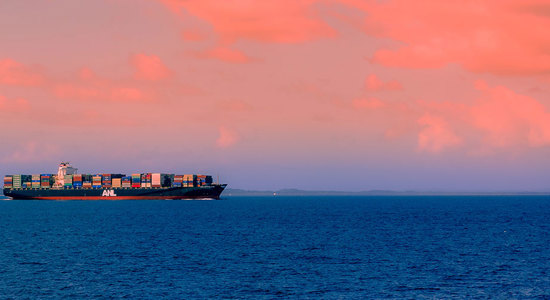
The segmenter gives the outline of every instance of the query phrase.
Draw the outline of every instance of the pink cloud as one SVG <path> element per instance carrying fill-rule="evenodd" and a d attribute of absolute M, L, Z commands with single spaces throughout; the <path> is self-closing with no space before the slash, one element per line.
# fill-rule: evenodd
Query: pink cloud
<path fill-rule="evenodd" d="M 100 94 L 100 90 L 96 88 L 73 84 L 64 83 L 66 84 L 60 84 L 54 87 L 53 92 L 56 97 L 63 99 L 89 99 L 98 98 Z"/>
<path fill-rule="evenodd" d="M 509 89 L 503 86 L 491 87 L 483 82 L 477 82 L 476 87 L 481 91 L 482 95 L 470 109 L 471 121 L 474 126 L 485 133 L 485 143 L 493 147 L 507 147 L 520 144 L 525 144 L 534 147 L 550 145 L 550 113 L 546 107 L 536 100 L 530 97 L 516 93 Z"/>
<path fill-rule="evenodd" d="M 86 67 L 83 67 L 79 72 L 79 78 L 82 80 L 90 80 L 97 79 L 97 76 L 94 71 Z"/>
<path fill-rule="evenodd" d="M 220 148 L 227 148 L 232 146 L 239 140 L 239 136 L 238 135 L 235 131 L 224 126 L 220 126 L 219 129 L 219 135 L 216 141 L 216 145 Z"/>
<path fill-rule="evenodd" d="M 114 84 L 101 85 L 77 83 L 62 83 L 53 87 L 53 93 L 58 99 L 81 100 L 106 101 L 113 101 L 115 102 L 120 101 L 124 102 L 131 101 L 146 101 L 152 98 L 145 94 L 141 89 L 127 86 L 118 86 Z"/>
<path fill-rule="evenodd" d="M 231 42 L 241 39 L 246 39 L 265 42 L 292 43 L 335 36 L 336 32 L 319 17 L 315 7 L 321 1 L 317 0 L 266 0 L 262 1 L 238 0 L 219 1 L 215 0 L 191 1 L 167 0 L 159 0 L 174 12 L 181 15 L 181 11 L 185 10 L 191 14 L 210 23 L 215 31 L 224 42 Z"/>
<path fill-rule="evenodd" d="M 357 99 L 353 100 L 352 105 L 354 108 L 363 109 L 377 109 L 385 106 L 385 103 L 380 100 L 376 98 L 360 98 L 362 99 Z"/>
<path fill-rule="evenodd" d="M 183 40 L 186 41 L 198 42 L 206 40 L 207 38 L 206 34 L 197 30 L 189 29 L 185 29 L 187 30 L 182 31 L 182 35 L 181 35 Z"/>
<path fill-rule="evenodd" d="M 418 134 L 418 149 L 421 151 L 426 151 L 434 153 L 437 153 L 449 148 L 462 144 L 462 139 L 454 133 L 445 119 L 427 113 L 417 120 L 418 123 L 424 127 Z"/>
<path fill-rule="evenodd" d="M 373 35 L 390 38 L 400 43 L 394 47 L 381 49 L 374 54 L 373 61 L 383 65 L 410 68 L 438 68 L 450 63 L 457 63 L 469 70 L 477 72 L 487 72 L 498 74 L 536 75 L 550 72 L 550 35 L 546 32 L 550 25 L 550 18 L 540 16 L 540 8 L 545 3 L 537 0 L 517 1 L 508 0 L 496 1 L 476 1 L 464 2 L 425 0 L 420 1 L 392 0 L 390 1 L 370 2 L 364 5 L 351 4 L 365 9 L 368 15 L 365 26 L 366 33 Z"/>
<path fill-rule="evenodd" d="M 115 87 L 111 89 L 111 99 L 114 101 L 138 101 L 145 100 L 145 96 L 144 94 L 140 89 L 128 87 Z"/>
<path fill-rule="evenodd" d="M 58 147 L 54 145 L 50 144 L 39 143 L 35 141 L 29 141 L 20 145 L 18 149 L 17 149 L 7 156 L 1 160 L 5 163 L 26 163 L 41 162 L 45 161 L 50 160 L 59 154 L 60 152 Z"/>
<path fill-rule="evenodd" d="M 42 84 L 44 80 L 43 76 L 37 71 L 31 68 L 11 59 L 0 60 L 0 84 L 18 86 L 37 86 Z"/>
<path fill-rule="evenodd" d="M 504 86 L 491 86 L 482 81 L 477 81 L 474 86 L 480 91 L 481 95 L 471 103 L 435 102 L 418 101 L 418 110 L 425 114 L 419 119 L 418 123 L 427 127 L 419 133 L 419 149 L 434 152 L 439 152 L 449 147 L 465 143 L 477 153 L 491 153 L 491 149 L 496 149 L 524 147 L 540 147 L 550 145 L 550 111 L 540 102 L 530 97 L 519 94 Z M 460 129 L 461 136 L 459 136 L 454 129 Z"/>
<path fill-rule="evenodd" d="M 50 89 L 52 94 L 59 99 L 93 101 L 133 102 L 144 101 L 149 101 L 155 98 L 151 92 L 147 92 L 144 88 L 138 87 L 139 82 L 131 80 L 114 80 L 100 77 L 90 69 L 85 67 L 78 72 L 78 76 L 71 80 L 60 80 L 55 83 L 53 81 Z M 153 73 L 149 73 L 150 78 L 159 78 L 153 77 Z"/>
<path fill-rule="evenodd" d="M 385 91 L 398 90 L 402 90 L 402 86 L 398 81 L 394 80 L 389 81 L 385 82 L 381 81 L 375 74 L 370 74 L 367 78 L 365 82 L 366 89 L 369 91 Z"/>
<path fill-rule="evenodd" d="M 249 57 L 239 50 L 231 49 L 227 47 L 218 47 L 197 52 L 192 52 L 192 55 L 197 58 L 206 59 L 215 59 L 227 62 L 234 63 L 246 63 L 252 61 Z"/>
<path fill-rule="evenodd" d="M 145 54 L 137 54 L 132 57 L 131 62 L 136 70 L 134 74 L 134 78 L 140 80 L 148 80 L 155 81 L 165 79 L 170 77 L 172 72 L 165 66 L 158 56 L 152 55 L 149 56 Z"/>
<path fill-rule="evenodd" d="M 0 95 L 0 113 L 16 113 L 25 112 L 30 110 L 30 106 L 29 102 L 25 99 L 21 98 L 13 99 L 15 100 L 8 99 L 2 95 Z"/>

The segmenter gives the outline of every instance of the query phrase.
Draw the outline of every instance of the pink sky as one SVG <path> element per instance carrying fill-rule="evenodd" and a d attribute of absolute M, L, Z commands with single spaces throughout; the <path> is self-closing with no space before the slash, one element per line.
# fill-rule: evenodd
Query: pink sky
<path fill-rule="evenodd" d="M 68 160 L 85 172 L 162 172 L 219 174 L 233 188 L 262 189 L 294 188 L 336 190 L 367 190 L 372 189 L 470 191 L 521 190 L 550 191 L 550 4 L 546 1 L 487 1 L 233 0 L 224 1 L 142 0 L 113 0 L 65 1 L 3 1 L 0 5 L 0 125 L 0 174 L 53 172 L 60 160 Z"/>

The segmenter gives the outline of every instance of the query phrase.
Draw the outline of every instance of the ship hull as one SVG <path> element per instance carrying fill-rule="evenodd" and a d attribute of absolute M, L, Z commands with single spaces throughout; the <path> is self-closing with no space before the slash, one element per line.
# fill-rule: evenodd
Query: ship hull
<path fill-rule="evenodd" d="M 159 188 L 106 188 L 86 189 L 82 188 L 58 189 L 3 189 L 4 195 L 14 199 L 29 200 L 149 200 L 170 199 L 174 200 L 197 199 L 220 199 L 220 196 L 226 186 L 225 184 L 197 187 L 181 187 Z"/>

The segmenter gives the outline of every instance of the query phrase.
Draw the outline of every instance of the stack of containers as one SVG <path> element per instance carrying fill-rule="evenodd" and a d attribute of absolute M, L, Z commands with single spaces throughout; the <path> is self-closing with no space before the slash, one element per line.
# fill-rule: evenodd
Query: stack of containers
<path fill-rule="evenodd" d="M 103 174 L 102 185 L 105 188 L 111 188 L 112 186 L 112 179 L 111 174 Z"/>
<path fill-rule="evenodd" d="M 85 188 L 92 188 L 92 182 L 86 181 L 84 181 L 82 187 Z"/>
<path fill-rule="evenodd" d="M 78 188 L 82 188 L 83 184 L 83 175 L 81 174 L 74 174 L 73 177 L 73 187 Z"/>
<path fill-rule="evenodd" d="M 21 175 L 12 175 L 13 184 L 13 188 L 21 188 L 22 186 L 21 187 L 22 182 L 21 179 Z"/>
<path fill-rule="evenodd" d="M 40 188 L 44 189 L 48 189 L 51 187 L 50 183 L 50 179 L 53 177 L 49 174 L 41 174 L 40 177 Z"/>
<path fill-rule="evenodd" d="M 120 188 L 122 185 L 122 179 L 120 178 L 113 178 L 112 181 L 112 187 L 115 188 Z"/>
<path fill-rule="evenodd" d="M 213 181 L 213 180 L 212 176 L 208 175 L 207 174 L 205 182 L 207 186 L 208 184 L 208 186 L 212 185 Z"/>
<path fill-rule="evenodd" d="M 183 186 L 186 187 L 191 187 L 195 186 L 196 176 L 197 175 L 189 174 L 185 174 L 187 175 L 183 175 Z"/>
<path fill-rule="evenodd" d="M 122 178 L 122 187 L 125 188 L 130 188 L 131 186 L 131 181 L 132 177 L 130 176 L 126 176 Z"/>
<path fill-rule="evenodd" d="M 22 187 L 25 188 L 30 188 L 32 187 L 31 178 L 33 178 L 29 175 L 23 175 L 21 176 L 22 180 Z"/>
<path fill-rule="evenodd" d="M 102 176 L 101 174 L 97 174 L 97 175 L 92 176 L 92 187 L 95 188 L 101 188 L 102 180 Z"/>
<path fill-rule="evenodd" d="M 161 187 L 171 187 L 174 180 L 175 175 L 173 174 L 161 174 Z"/>
<path fill-rule="evenodd" d="M 64 175 L 64 186 L 65 188 L 69 188 L 73 186 L 73 175 L 69 175 L 71 174 L 67 175 Z"/>
<path fill-rule="evenodd" d="M 141 175 L 141 187 L 144 188 L 149 188 L 151 187 L 152 175 L 151 173 L 145 173 Z"/>
<path fill-rule="evenodd" d="M 141 174 L 132 174 L 132 183 L 131 187 L 134 188 L 140 188 L 141 186 Z"/>
<path fill-rule="evenodd" d="M 83 175 L 82 176 L 83 181 L 82 186 L 84 188 L 92 188 L 92 176 L 88 174 L 85 174 Z"/>
<path fill-rule="evenodd" d="M 4 177 L 4 188 L 12 188 L 13 186 L 13 177 L 11 175 L 7 175 L 5 176 Z"/>
<path fill-rule="evenodd" d="M 173 187 L 182 187 L 183 177 L 183 175 L 175 175 L 172 184 Z"/>
<path fill-rule="evenodd" d="M 162 187 L 161 186 L 161 174 L 159 173 L 152 173 L 151 176 L 151 187 L 158 188 Z"/>
<path fill-rule="evenodd" d="M 32 177 L 31 182 L 32 188 L 40 188 L 40 175 L 38 174 L 33 174 Z"/>
<path fill-rule="evenodd" d="M 205 186 L 206 184 L 206 180 L 207 176 L 205 175 L 197 175 L 196 178 L 197 186 Z"/>

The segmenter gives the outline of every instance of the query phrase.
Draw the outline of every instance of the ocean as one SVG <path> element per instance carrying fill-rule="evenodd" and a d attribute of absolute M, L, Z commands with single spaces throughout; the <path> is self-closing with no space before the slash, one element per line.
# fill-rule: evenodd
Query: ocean
<path fill-rule="evenodd" d="M 0 295 L 4 298 L 166 298 L 185 299 L 240 298 L 358 299 L 381 298 L 437 299 L 441 298 L 496 299 L 527 298 L 550 299 L 550 196 L 354 196 L 250 197 L 230 197 L 215 201 L 0 201 Z"/>

